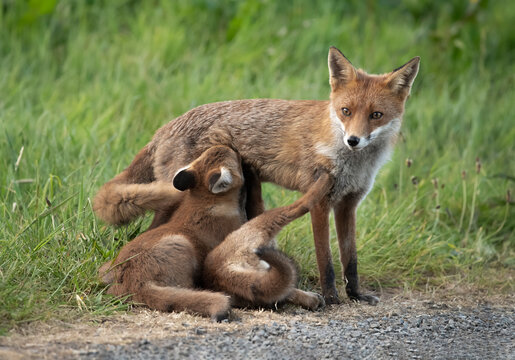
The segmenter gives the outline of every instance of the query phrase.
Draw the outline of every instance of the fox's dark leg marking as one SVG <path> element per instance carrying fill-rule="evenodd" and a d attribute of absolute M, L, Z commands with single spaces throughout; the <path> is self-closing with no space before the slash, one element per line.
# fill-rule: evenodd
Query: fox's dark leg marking
<path fill-rule="evenodd" d="M 357 259 L 355 259 L 350 261 L 345 271 L 345 278 L 347 279 L 346 292 L 348 296 L 351 300 L 360 301 L 366 302 L 371 305 L 375 305 L 380 301 L 376 296 L 363 294 L 359 292 L 359 279 L 357 271 Z"/>
<path fill-rule="evenodd" d="M 360 293 L 359 286 L 359 279 L 357 269 L 357 255 L 355 233 L 356 210 L 361 198 L 360 194 L 348 194 L 334 207 L 336 228 L 339 242 L 340 258 L 344 271 L 344 279 L 347 283 L 346 288 L 346 292 L 350 299 L 367 302 L 371 305 L 376 305 L 380 299 L 371 295 L 364 295 Z"/>
<path fill-rule="evenodd" d="M 263 213 L 265 210 L 264 202 L 262 198 L 261 186 L 261 182 L 258 177 L 254 169 L 250 165 L 243 163 L 242 168 L 245 181 L 246 199 L 245 208 L 248 220 L 249 220 Z"/>
<path fill-rule="evenodd" d="M 332 303 L 339 303 L 338 298 L 338 294 L 335 287 L 335 274 L 332 259 L 329 259 L 326 266 L 325 273 L 325 286 L 322 286 L 330 290 L 333 286 L 334 288 L 335 295 L 336 297 L 336 301 Z"/>
<path fill-rule="evenodd" d="M 313 207 L 311 211 L 311 217 L 315 246 L 317 263 L 320 276 L 320 282 L 322 290 L 322 294 L 325 300 L 326 304 L 335 304 L 339 303 L 338 295 L 335 284 L 334 271 L 332 261 L 332 257 L 330 249 L 329 236 L 329 213 L 330 207 L 327 200 L 324 200 Z"/>

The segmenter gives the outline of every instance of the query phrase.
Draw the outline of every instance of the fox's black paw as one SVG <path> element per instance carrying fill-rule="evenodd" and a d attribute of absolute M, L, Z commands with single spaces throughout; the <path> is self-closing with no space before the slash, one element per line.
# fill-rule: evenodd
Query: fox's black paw
<path fill-rule="evenodd" d="M 230 310 L 226 310 L 228 311 L 221 311 L 212 315 L 211 318 L 212 321 L 218 323 L 229 319 L 230 313 L 231 313 Z"/>
<path fill-rule="evenodd" d="M 341 302 L 338 297 L 338 294 L 336 293 L 326 293 L 322 295 L 326 305 L 340 304 Z"/>

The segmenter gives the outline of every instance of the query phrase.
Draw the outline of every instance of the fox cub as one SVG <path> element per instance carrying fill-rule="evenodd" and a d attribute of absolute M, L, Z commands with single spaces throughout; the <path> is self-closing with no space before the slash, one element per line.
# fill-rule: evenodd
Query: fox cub
<path fill-rule="evenodd" d="M 225 240 L 207 255 L 204 265 L 203 278 L 205 286 L 213 290 L 222 291 L 232 295 L 234 303 L 240 306 L 253 305 L 270 305 L 277 302 L 286 301 L 313 310 L 325 306 L 324 299 L 320 295 L 295 288 L 297 272 L 290 259 L 282 253 L 275 249 L 275 237 L 281 229 L 292 221 L 305 214 L 324 196 L 331 190 L 331 179 L 328 174 L 323 172 L 305 195 L 291 205 L 269 210 L 249 221 L 227 236 Z"/>
<path fill-rule="evenodd" d="M 226 294 L 197 289 L 202 280 L 205 287 L 212 290 L 223 291 L 232 296 L 237 304 L 267 305 L 284 300 L 312 309 L 324 306 L 323 299 L 316 294 L 294 289 L 297 274 L 291 260 L 273 247 L 273 237 L 283 226 L 309 211 L 310 207 L 326 193 L 328 176 L 322 177 L 308 194 L 290 206 L 269 211 L 240 227 L 247 220 L 240 199 L 244 181 L 239 155 L 226 146 L 216 146 L 207 150 L 191 164 L 177 173 L 172 182 L 178 190 L 167 190 L 165 184 L 155 183 L 155 187 L 135 189 L 126 192 L 124 199 L 112 197 L 112 201 L 129 201 L 139 206 L 142 211 L 168 201 L 168 206 L 175 209 L 168 222 L 144 233 L 123 247 L 114 261 L 105 263 L 99 270 L 99 275 L 104 282 L 112 284 L 107 293 L 118 296 L 132 294 L 132 299 L 151 308 L 163 311 L 188 311 L 210 317 L 218 321 L 228 317 L 232 301 Z M 208 263 L 204 267 L 204 258 L 213 252 Z M 227 235 L 227 244 L 222 242 Z M 225 246 L 217 247 L 221 243 Z"/>

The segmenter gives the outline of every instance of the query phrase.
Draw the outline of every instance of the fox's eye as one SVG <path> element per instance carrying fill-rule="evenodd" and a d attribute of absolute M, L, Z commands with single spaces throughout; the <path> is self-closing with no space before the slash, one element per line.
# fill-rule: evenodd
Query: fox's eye
<path fill-rule="evenodd" d="M 369 116 L 373 119 L 380 119 L 383 115 L 383 113 L 379 112 L 374 112 Z"/>
<path fill-rule="evenodd" d="M 342 112 L 344 116 L 349 116 L 351 115 L 351 111 L 348 108 L 344 107 L 343 109 L 342 107 Z"/>

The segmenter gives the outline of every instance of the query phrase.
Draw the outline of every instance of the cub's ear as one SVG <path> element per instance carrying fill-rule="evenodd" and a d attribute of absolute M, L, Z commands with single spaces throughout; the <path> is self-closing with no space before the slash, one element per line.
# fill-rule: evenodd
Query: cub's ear
<path fill-rule="evenodd" d="M 392 90 L 397 93 L 405 96 L 409 95 L 411 87 L 418 73 L 420 61 L 420 57 L 417 56 L 405 64 L 395 70 L 389 74 L 389 85 Z"/>
<path fill-rule="evenodd" d="M 196 183 L 196 178 L 195 174 L 192 170 L 188 170 L 187 168 L 178 171 L 173 180 L 173 183 L 174 187 L 181 191 L 184 191 L 191 188 L 195 187 Z"/>
<path fill-rule="evenodd" d="M 333 91 L 339 87 L 343 87 L 355 79 L 357 75 L 356 70 L 348 59 L 338 49 L 334 47 L 330 47 L 329 51 L 328 60 L 328 64 L 330 77 L 329 81 Z"/>
<path fill-rule="evenodd" d="M 233 182 L 233 178 L 229 170 L 225 167 L 221 167 L 220 170 L 216 172 L 209 177 L 209 190 L 214 194 L 225 192 L 229 190 Z"/>

